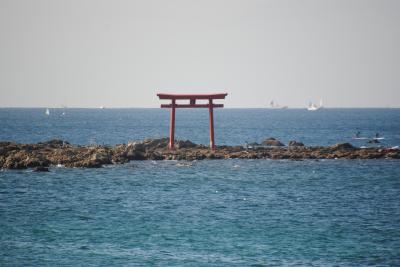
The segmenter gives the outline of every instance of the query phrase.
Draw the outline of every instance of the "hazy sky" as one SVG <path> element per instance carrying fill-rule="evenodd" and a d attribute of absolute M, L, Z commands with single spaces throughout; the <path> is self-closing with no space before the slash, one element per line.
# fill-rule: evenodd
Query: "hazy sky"
<path fill-rule="evenodd" d="M 73 0 L 64 1 L 54 0 L 0 0 L 0 106 L 83 107 L 159 107 L 156 92 L 229 92 L 228 98 L 224 102 L 227 107 L 266 107 L 271 100 L 292 107 L 304 107 L 311 101 L 317 101 L 322 98 L 326 106 L 337 107 L 400 107 L 400 1 L 336 0 L 327 1 L 212 0 L 125 1 Z"/>

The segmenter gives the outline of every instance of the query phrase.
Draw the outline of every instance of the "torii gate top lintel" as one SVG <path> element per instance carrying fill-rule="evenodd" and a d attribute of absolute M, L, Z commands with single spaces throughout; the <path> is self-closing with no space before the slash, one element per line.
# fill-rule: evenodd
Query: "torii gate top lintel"
<path fill-rule="evenodd" d="M 170 134 L 169 148 L 173 150 L 174 144 L 174 139 L 175 117 L 175 108 L 208 108 L 209 110 L 210 139 L 210 145 L 211 149 L 215 149 L 214 134 L 213 109 L 214 108 L 222 108 L 224 104 L 214 104 L 213 101 L 215 99 L 225 99 L 228 93 L 204 94 L 172 94 L 158 93 L 157 96 L 162 100 L 171 100 L 171 104 L 161 104 L 161 108 L 171 108 Z M 187 100 L 191 101 L 187 104 L 180 104 L 176 103 L 176 100 Z M 208 100 L 209 102 L 205 104 L 196 104 L 196 100 Z"/>
<path fill-rule="evenodd" d="M 207 94 L 174 94 L 158 93 L 157 96 L 161 99 L 224 99 L 227 95 L 227 93 L 223 93 Z"/>

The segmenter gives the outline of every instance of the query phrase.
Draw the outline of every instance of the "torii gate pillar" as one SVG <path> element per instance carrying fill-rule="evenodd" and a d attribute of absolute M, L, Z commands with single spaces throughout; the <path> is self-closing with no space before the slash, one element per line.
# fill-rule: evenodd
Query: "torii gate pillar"
<path fill-rule="evenodd" d="M 170 135 L 169 148 L 174 149 L 175 116 L 175 108 L 208 108 L 209 110 L 210 147 L 213 151 L 215 148 L 214 131 L 214 127 L 213 108 L 222 108 L 224 104 L 214 104 L 213 101 L 215 99 L 225 99 L 228 93 L 210 94 L 166 94 L 160 93 L 156 95 L 161 99 L 166 99 L 171 100 L 171 104 L 162 104 L 160 108 L 171 108 L 170 123 Z M 189 104 L 177 104 L 175 100 L 189 100 Z M 196 104 L 196 100 L 208 100 L 208 104 Z"/>
<path fill-rule="evenodd" d="M 209 101 L 209 125 L 210 143 L 210 147 L 213 151 L 215 148 L 214 131 L 214 127 L 213 110 L 213 102 L 211 98 Z"/>

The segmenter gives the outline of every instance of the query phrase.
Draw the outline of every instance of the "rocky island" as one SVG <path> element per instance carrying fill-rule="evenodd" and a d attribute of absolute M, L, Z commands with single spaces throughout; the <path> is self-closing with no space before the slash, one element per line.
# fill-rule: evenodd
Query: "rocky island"
<path fill-rule="evenodd" d="M 174 150 L 168 149 L 168 138 L 151 139 L 112 146 L 102 145 L 92 145 L 86 146 L 74 145 L 62 140 L 52 140 L 35 144 L 23 144 L 12 142 L 0 142 L 0 169 L 19 169 L 34 168 L 38 171 L 47 171 L 49 166 L 81 167 L 90 168 L 98 168 L 108 164 L 120 164 L 135 160 L 182 160 L 227 159 L 237 158 L 244 159 L 290 159 L 294 160 L 311 159 L 334 159 L 338 158 L 351 159 L 376 159 L 381 158 L 400 159 L 400 150 L 391 148 L 357 148 L 348 143 L 343 143 L 330 146 L 306 146 L 300 142 L 292 141 L 286 146 L 275 138 L 268 138 L 261 144 L 249 144 L 245 146 L 218 146 L 215 150 L 211 150 L 207 146 L 196 144 L 190 141 L 176 141 Z"/>

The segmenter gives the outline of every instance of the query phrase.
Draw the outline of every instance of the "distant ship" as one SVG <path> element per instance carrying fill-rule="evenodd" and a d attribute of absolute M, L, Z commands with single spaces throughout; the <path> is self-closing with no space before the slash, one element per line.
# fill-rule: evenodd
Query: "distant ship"
<path fill-rule="evenodd" d="M 281 106 L 277 104 L 274 103 L 274 101 L 271 101 L 270 104 L 270 108 L 273 109 L 286 109 L 289 107 L 287 106 Z"/>
<path fill-rule="evenodd" d="M 315 104 L 311 102 L 310 101 L 308 108 L 307 106 L 307 110 L 311 111 L 315 111 L 323 108 L 322 100 L 321 98 L 319 106 L 318 106 Z"/>
<path fill-rule="evenodd" d="M 105 106 L 101 106 L 98 108 L 102 109 L 105 109 Z"/>
<path fill-rule="evenodd" d="M 50 114 L 50 110 L 47 108 L 45 112 L 45 113 L 48 117 Z"/>

